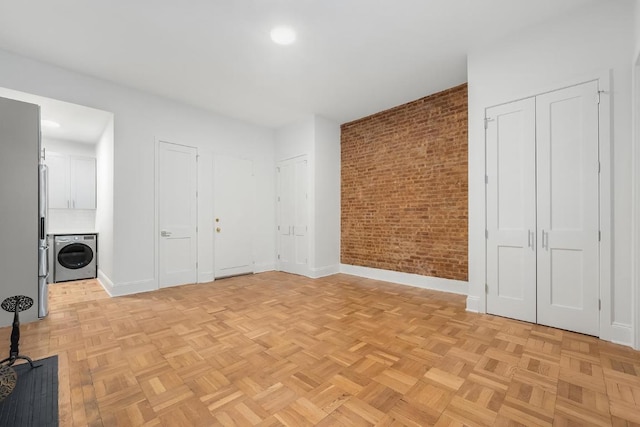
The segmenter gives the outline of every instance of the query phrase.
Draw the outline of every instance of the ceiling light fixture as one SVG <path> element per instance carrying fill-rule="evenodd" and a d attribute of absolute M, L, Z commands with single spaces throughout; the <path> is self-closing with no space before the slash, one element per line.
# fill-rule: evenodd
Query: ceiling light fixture
<path fill-rule="evenodd" d="M 41 126 L 43 127 L 52 129 L 61 127 L 59 123 L 52 120 L 44 119 L 42 120 L 41 121 Z"/>
<path fill-rule="evenodd" d="M 286 26 L 277 26 L 272 29 L 270 34 L 272 41 L 278 44 L 283 45 L 289 45 L 293 43 L 296 39 L 296 34 L 294 30 L 290 27 Z"/>

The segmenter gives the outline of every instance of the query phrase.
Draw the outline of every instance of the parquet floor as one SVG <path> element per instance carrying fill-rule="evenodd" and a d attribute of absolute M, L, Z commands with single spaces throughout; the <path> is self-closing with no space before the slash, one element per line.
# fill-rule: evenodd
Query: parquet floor
<path fill-rule="evenodd" d="M 640 352 L 585 336 L 498 317 L 466 313 L 464 297 L 342 275 L 315 280 L 274 272 L 220 280 L 210 284 L 190 285 L 126 297 L 108 298 L 95 280 L 51 285 L 51 315 L 43 321 L 22 325 L 21 352 L 36 358 L 59 354 L 60 420 L 61 426 L 329 426 L 570 425 L 640 425 Z M 1 328 L 0 341 L 9 344 L 9 328 Z"/>

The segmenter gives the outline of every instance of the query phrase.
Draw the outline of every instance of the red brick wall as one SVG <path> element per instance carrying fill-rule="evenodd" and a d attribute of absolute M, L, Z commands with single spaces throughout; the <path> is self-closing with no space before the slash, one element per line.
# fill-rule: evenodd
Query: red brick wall
<path fill-rule="evenodd" d="M 341 126 L 341 263 L 451 279 L 467 280 L 468 274 L 468 197 L 467 174 L 468 155 L 467 142 L 467 85 L 463 84 L 447 90 Z"/>

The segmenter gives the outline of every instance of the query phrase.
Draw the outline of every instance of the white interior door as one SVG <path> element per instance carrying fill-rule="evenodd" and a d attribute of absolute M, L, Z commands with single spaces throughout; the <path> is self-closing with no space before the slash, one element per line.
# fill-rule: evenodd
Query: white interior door
<path fill-rule="evenodd" d="M 254 186 L 252 161 L 229 156 L 215 156 L 214 161 L 214 218 L 215 234 L 214 257 L 214 273 L 216 278 L 252 273 L 254 269 L 252 229 L 254 222 L 253 217 L 254 213 L 253 202 Z"/>
<path fill-rule="evenodd" d="M 535 145 L 535 98 L 530 98 L 487 110 L 486 152 L 487 166 L 486 194 L 487 212 L 487 312 L 536 323 L 536 244 L 535 240 L 536 218 Z"/>
<path fill-rule="evenodd" d="M 538 323 L 593 335 L 599 335 L 599 226 L 598 182 L 599 176 L 597 83 L 596 81 L 537 96 L 537 143 L 538 233 L 540 244 L 537 260 L 538 266 Z"/>
<path fill-rule="evenodd" d="M 277 170 L 278 190 L 278 270 L 298 274 L 308 273 L 308 162 L 306 156 L 301 156 L 296 158 L 279 162 Z"/>
<path fill-rule="evenodd" d="M 169 143 L 160 141 L 159 145 L 158 170 L 158 187 L 159 255 L 158 266 L 160 287 L 165 287 L 196 282 L 197 242 L 197 152 L 196 148 Z"/>

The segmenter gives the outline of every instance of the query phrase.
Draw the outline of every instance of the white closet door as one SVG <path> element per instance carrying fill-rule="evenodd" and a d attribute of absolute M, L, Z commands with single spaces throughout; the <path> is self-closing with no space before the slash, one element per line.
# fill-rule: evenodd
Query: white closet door
<path fill-rule="evenodd" d="M 598 184 L 598 105 L 596 101 L 598 86 L 596 81 L 537 96 L 536 100 L 537 138 L 538 233 L 540 245 L 537 258 L 538 268 L 538 323 L 593 335 L 599 335 L 599 284 L 598 231 L 599 227 Z"/>
<path fill-rule="evenodd" d="M 278 270 L 298 274 L 306 274 L 308 270 L 308 181 L 308 163 L 305 155 L 291 159 L 278 162 Z"/>
<path fill-rule="evenodd" d="M 535 230 L 536 226 L 535 167 L 535 99 L 531 98 L 492 108 L 487 110 L 487 122 L 486 151 L 488 181 L 487 186 L 487 312 L 499 315 L 536 323 L 536 257 Z"/>
<path fill-rule="evenodd" d="M 278 260 L 277 264 L 280 271 L 292 271 L 295 260 L 295 241 L 292 228 L 294 222 L 295 210 L 294 188 L 295 165 L 291 162 L 280 162 L 277 171 L 278 198 L 277 202 L 278 228 L 277 232 L 278 240 Z"/>

